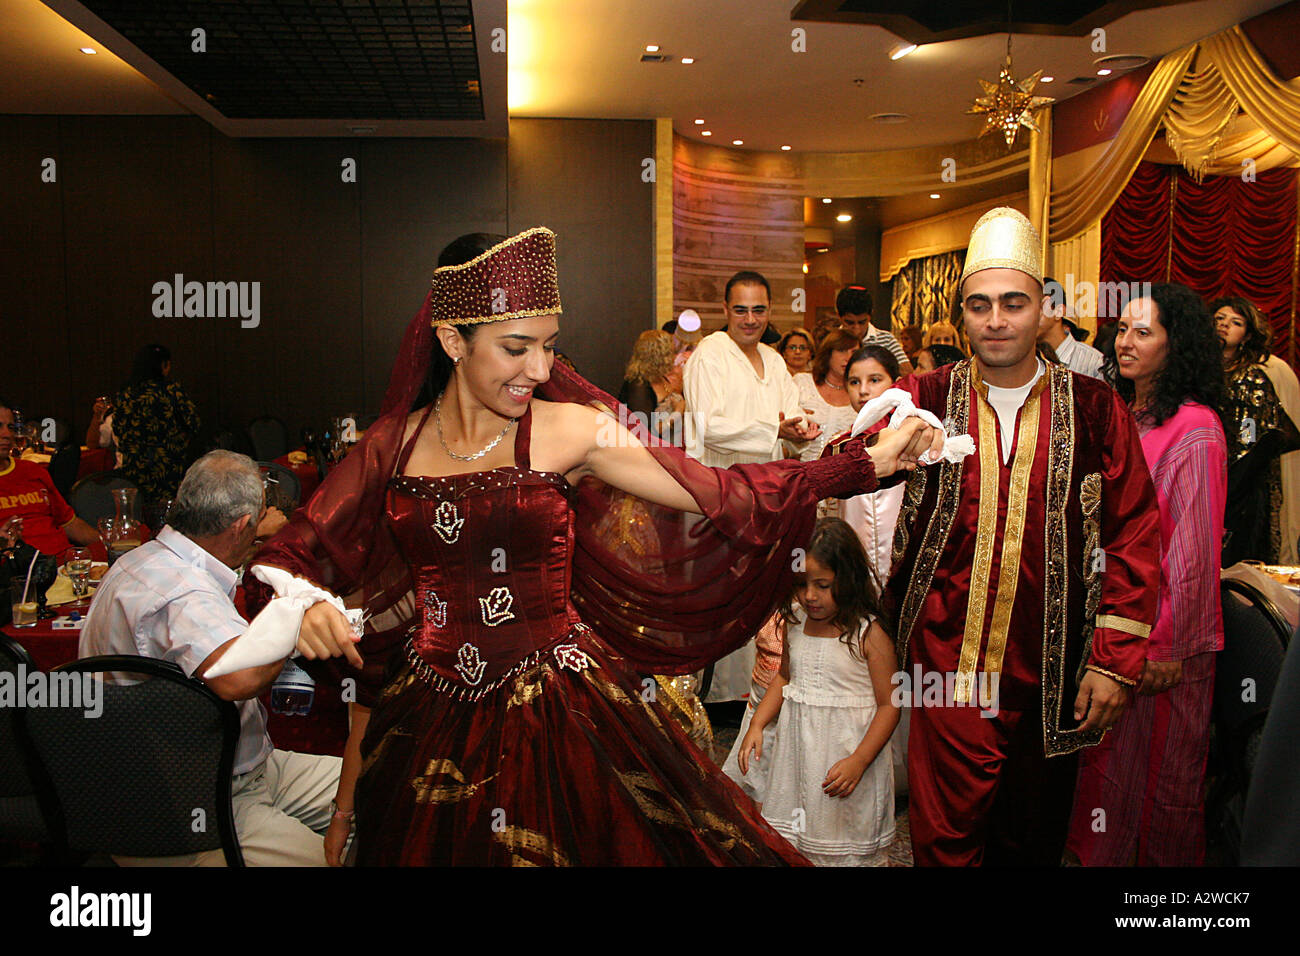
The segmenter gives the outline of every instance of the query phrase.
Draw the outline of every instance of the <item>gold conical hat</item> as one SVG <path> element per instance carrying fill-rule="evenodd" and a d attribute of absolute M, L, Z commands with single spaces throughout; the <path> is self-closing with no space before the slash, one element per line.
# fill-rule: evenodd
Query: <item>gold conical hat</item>
<path fill-rule="evenodd" d="M 977 271 L 996 268 L 1008 268 L 1023 272 L 1042 284 L 1041 241 L 1038 232 L 1023 214 L 1011 207 L 997 207 L 982 215 L 972 230 L 961 281 Z"/>

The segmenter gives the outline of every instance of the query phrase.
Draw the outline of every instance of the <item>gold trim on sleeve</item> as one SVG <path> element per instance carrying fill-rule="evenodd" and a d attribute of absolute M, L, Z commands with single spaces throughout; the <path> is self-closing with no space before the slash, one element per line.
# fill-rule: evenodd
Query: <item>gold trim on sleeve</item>
<path fill-rule="evenodd" d="M 1116 673 L 1092 664 L 1086 664 L 1085 669 L 1101 674 L 1114 680 L 1122 684 L 1132 687 L 1137 686 L 1138 682 L 1132 679 L 1124 677 Z"/>
<path fill-rule="evenodd" d="M 1094 627 L 1101 628 L 1109 628 L 1138 637 L 1145 638 L 1149 637 L 1152 626 L 1117 615 L 1097 615 Z"/>

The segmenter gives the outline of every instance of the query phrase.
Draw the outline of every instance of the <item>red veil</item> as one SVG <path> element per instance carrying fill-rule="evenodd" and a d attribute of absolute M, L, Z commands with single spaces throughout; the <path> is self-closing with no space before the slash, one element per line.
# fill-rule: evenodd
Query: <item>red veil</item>
<path fill-rule="evenodd" d="M 548 382 L 534 391 L 540 399 L 593 405 L 610 411 L 693 497 L 705 517 L 663 509 L 592 479 L 583 480 L 571 494 L 576 516 L 571 599 L 582 617 L 602 639 L 644 673 L 681 674 L 696 670 L 746 642 L 789 592 L 797 560 L 809 540 L 819 498 L 874 490 L 874 468 L 859 443 L 848 453 L 808 463 L 792 460 L 709 469 L 653 435 L 620 403 L 557 361 Z M 252 562 L 282 567 L 340 593 L 349 607 L 364 606 L 372 617 L 359 649 L 367 663 L 360 676 L 341 660 L 307 665 L 321 678 L 358 677 L 358 702 L 372 705 L 382 682 L 386 661 L 415 621 L 411 576 L 386 520 L 386 489 L 397 462 L 407 417 L 423 386 L 435 342 L 429 295 L 406 331 L 379 418 L 284 529 L 262 547 Z M 249 576 L 245 581 L 249 613 L 257 613 L 272 595 L 268 587 Z"/>

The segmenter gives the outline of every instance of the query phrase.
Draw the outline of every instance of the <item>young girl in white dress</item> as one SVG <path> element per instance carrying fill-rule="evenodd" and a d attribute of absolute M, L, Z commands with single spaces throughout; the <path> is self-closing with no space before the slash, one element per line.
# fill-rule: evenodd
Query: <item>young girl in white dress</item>
<path fill-rule="evenodd" d="M 878 622 L 878 588 L 858 536 L 843 520 L 831 518 L 818 522 L 807 550 L 804 572 L 796 577 L 794 596 L 800 609 L 786 605 L 788 628 L 781 667 L 753 716 L 737 756 L 743 772 L 753 757 L 762 757 L 764 727 L 780 713 L 780 724 L 772 750 L 765 799 L 761 807 L 764 818 L 810 861 L 827 866 L 888 865 L 887 850 L 895 836 L 893 770 L 889 740 L 899 720 L 899 710 L 891 703 L 892 677 L 898 669 L 892 641 Z"/>

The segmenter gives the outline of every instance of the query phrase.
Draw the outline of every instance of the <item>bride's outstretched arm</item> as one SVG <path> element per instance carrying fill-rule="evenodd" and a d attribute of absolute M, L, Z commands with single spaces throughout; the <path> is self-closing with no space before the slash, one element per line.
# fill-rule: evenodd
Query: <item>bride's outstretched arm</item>
<path fill-rule="evenodd" d="M 589 474 L 623 491 L 664 507 L 699 514 L 701 509 L 688 490 L 663 467 L 637 437 L 609 416 L 589 408 L 570 406 L 572 411 L 564 423 L 566 430 L 582 431 L 586 458 L 566 476 L 572 484 Z M 901 469 L 913 469 L 920 455 L 928 449 L 942 449 L 943 433 L 927 426 L 919 418 L 908 418 L 899 429 L 885 428 L 874 445 L 865 449 L 873 464 L 877 478 L 883 478 Z"/>

